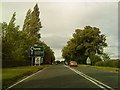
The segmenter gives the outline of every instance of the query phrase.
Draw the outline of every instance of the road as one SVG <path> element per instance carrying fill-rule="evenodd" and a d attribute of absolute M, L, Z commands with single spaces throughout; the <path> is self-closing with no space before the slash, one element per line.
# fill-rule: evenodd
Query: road
<path fill-rule="evenodd" d="M 23 80 L 15 85 L 12 86 L 8 89 L 19 88 L 96 88 L 101 90 L 105 89 L 106 90 L 117 90 L 118 86 L 118 73 L 106 71 L 98 70 L 92 68 L 82 67 L 71 67 L 64 65 L 51 65 L 51 66 L 45 69 L 44 69 L 24 80 Z"/>

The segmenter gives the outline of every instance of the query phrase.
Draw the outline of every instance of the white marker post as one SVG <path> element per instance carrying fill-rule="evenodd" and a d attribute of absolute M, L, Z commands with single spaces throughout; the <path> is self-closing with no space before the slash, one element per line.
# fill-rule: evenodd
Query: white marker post
<path fill-rule="evenodd" d="M 40 58 L 41 60 L 41 57 L 35 57 L 35 66 L 38 64 L 40 67 L 41 62 Z"/>
<path fill-rule="evenodd" d="M 90 65 L 91 63 L 91 61 L 89 57 L 88 56 L 86 63 Z"/>
<path fill-rule="evenodd" d="M 33 58 L 32 56 L 31 66 L 33 66 Z"/>

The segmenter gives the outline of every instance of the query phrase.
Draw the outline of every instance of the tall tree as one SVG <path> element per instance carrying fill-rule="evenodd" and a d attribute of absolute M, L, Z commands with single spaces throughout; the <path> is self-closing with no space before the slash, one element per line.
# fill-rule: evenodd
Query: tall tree
<path fill-rule="evenodd" d="M 3 67 L 16 66 L 26 65 L 30 65 L 29 55 L 29 51 L 30 47 L 34 45 L 35 44 L 37 44 L 45 47 L 45 54 L 44 61 L 45 63 L 49 63 L 49 64 L 55 59 L 54 54 L 54 53 L 51 48 L 44 43 L 40 41 L 40 28 L 42 28 L 39 16 L 40 11 L 39 13 L 39 10 L 38 5 L 36 4 L 33 10 L 34 11 L 28 10 L 28 11 L 26 15 L 26 17 L 24 21 L 24 24 L 22 30 L 19 30 L 19 26 L 17 24 L 17 27 L 15 23 L 16 17 L 15 19 L 16 13 L 14 13 L 9 23 L 8 24 L 5 22 L 2 23 L 2 53 Z"/>
<path fill-rule="evenodd" d="M 16 13 L 14 13 L 8 25 L 6 24 L 8 23 L 3 22 L 2 25 L 2 34 L 3 32 L 2 39 L 2 49 L 3 47 L 2 52 L 3 56 L 3 60 L 13 60 L 13 55 L 12 54 L 14 50 L 16 39 L 17 39 L 19 26 L 17 25 L 16 27 L 15 23 L 16 17 L 15 19 Z"/>
<path fill-rule="evenodd" d="M 34 7 L 33 11 L 31 13 L 31 10 L 28 10 L 24 23 L 23 27 L 23 31 L 26 31 L 29 36 L 29 39 L 31 36 L 34 41 L 34 43 L 38 42 L 40 38 L 40 31 L 39 33 L 40 29 L 41 27 L 42 29 L 40 18 L 39 19 L 40 12 L 38 6 L 38 5 L 37 3 Z"/>
<path fill-rule="evenodd" d="M 23 29 L 22 30 L 28 33 L 29 33 L 30 20 L 31 12 L 30 8 L 27 12 L 24 22 Z"/>
<path fill-rule="evenodd" d="M 83 30 L 79 29 L 76 29 L 74 35 L 73 33 L 73 38 L 71 39 L 70 40 L 65 48 L 64 47 L 62 51 L 63 53 L 62 55 L 65 59 L 67 55 L 67 58 L 69 54 L 69 59 L 73 59 L 79 62 L 80 63 L 85 64 L 86 62 L 87 57 L 89 57 L 97 54 L 98 55 L 102 55 L 103 53 L 103 48 L 106 47 L 107 47 L 107 43 L 105 42 L 106 40 L 106 36 L 102 34 L 101 33 L 99 29 L 99 28 L 89 26 L 85 26 Z"/>
<path fill-rule="evenodd" d="M 45 54 L 43 55 L 45 55 L 43 59 L 44 59 L 44 63 L 49 63 L 50 65 L 55 58 L 54 53 L 50 47 L 45 44 L 45 43 L 40 41 L 40 28 L 42 28 L 39 16 L 40 14 L 39 7 L 38 9 L 38 5 L 37 3 L 34 7 L 33 11 L 29 9 L 27 12 L 26 17 L 24 21 L 24 23 L 22 31 L 25 33 L 26 33 L 27 40 L 25 41 L 25 45 L 26 43 L 28 47 L 26 48 L 28 48 L 26 54 L 29 53 L 29 48 L 35 44 L 42 46 L 46 47 L 45 48 L 44 52 Z"/>

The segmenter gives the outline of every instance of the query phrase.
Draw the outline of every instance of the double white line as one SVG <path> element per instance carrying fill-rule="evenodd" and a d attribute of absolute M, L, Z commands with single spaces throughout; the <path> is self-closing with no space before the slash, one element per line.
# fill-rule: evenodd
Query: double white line
<path fill-rule="evenodd" d="M 107 85 L 89 76 L 77 70 L 72 68 L 65 65 L 65 67 L 66 67 L 77 73 L 79 75 L 83 77 L 96 85 L 101 88 L 105 90 L 114 90 L 114 89 Z"/>

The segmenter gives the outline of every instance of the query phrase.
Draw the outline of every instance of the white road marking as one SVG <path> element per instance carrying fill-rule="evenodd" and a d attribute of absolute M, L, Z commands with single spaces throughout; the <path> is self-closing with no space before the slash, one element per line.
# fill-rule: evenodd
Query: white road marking
<path fill-rule="evenodd" d="M 77 73 L 79 75 L 83 77 L 96 85 L 101 88 L 105 90 L 109 90 L 107 89 L 111 90 L 115 90 L 114 89 L 107 85 L 89 76 L 79 71 L 68 66 L 64 65 L 66 67 Z"/>
<path fill-rule="evenodd" d="M 43 70 L 47 69 L 48 67 L 45 68 L 21 80 L 18 82 L 12 85 L 6 89 L 4 90 L 7 90 L 22 82 L 25 80 L 39 73 L 39 72 L 42 72 Z M 50 67 L 50 66 L 49 66 Z"/>

